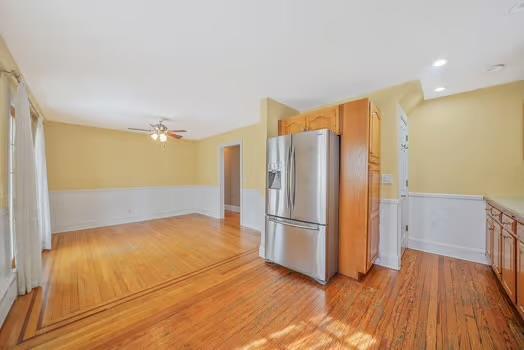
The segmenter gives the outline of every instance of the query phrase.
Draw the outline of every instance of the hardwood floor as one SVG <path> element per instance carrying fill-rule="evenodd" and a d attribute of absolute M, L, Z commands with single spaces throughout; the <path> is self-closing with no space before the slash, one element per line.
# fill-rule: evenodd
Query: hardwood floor
<path fill-rule="evenodd" d="M 338 275 L 326 286 L 321 286 L 307 278 L 277 266 L 266 263 L 258 257 L 258 235 L 252 231 L 239 228 L 239 217 L 234 214 L 222 221 L 194 215 L 57 235 L 55 248 L 45 259 L 48 283 L 43 289 L 18 299 L 0 333 L 0 345 L 22 348 L 100 348 L 177 348 L 200 349 L 333 348 L 348 349 L 387 348 L 409 349 L 414 348 L 495 349 L 524 347 L 524 327 L 497 284 L 496 278 L 487 266 L 410 250 L 405 253 L 401 272 L 375 266 L 363 281 L 359 282 Z"/>

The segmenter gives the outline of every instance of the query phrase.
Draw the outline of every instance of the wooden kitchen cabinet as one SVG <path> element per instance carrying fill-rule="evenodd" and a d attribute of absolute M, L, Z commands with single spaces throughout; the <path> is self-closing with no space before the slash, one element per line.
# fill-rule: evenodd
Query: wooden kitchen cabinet
<path fill-rule="evenodd" d="M 381 136 L 380 133 L 380 115 L 378 109 L 373 105 L 371 105 L 370 120 L 370 130 L 369 153 L 369 161 L 377 164 L 380 163 L 380 140 Z"/>
<path fill-rule="evenodd" d="M 501 269 L 501 255 L 502 237 L 501 233 L 502 229 L 500 225 L 498 223 L 494 222 L 493 229 L 493 254 L 492 267 L 495 272 L 500 279 Z"/>
<path fill-rule="evenodd" d="M 323 129 L 328 129 L 332 131 L 337 134 L 340 134 L 340 125 L 339 110 L 338 106 L 335 107 L 322 109 L 317 111 L 310 112 L 306 114 L 307 131 Z"/>
<path fill-rule="evenodd" d="M 284 135 L 296 133 L 298 132 L 309 131 L 324 129 L 328 129 L 339 135 L 341 131 L 341 123 L 339 110 L 339 106 L 335 106 L 304 113 L 297 116 L 284 119 L 279 121 L 279 135 Z"/>
<path fill-rule="evenodd" d="M 518 239 L 517 258 L 517 269 L 516 273 L 517 285 L 517 300 L 516 302 L 517 308 L 522 317 L 524 318 L 524 243 Z"/>
<path fill-rule="evenodd" d="M 491 262 L 492 269 L 499 280 L 503 288 L 523 319 L 524 319 L 524 227 L 522 215 L 517 214 L 513 211 L 488 198 L 486 210 L 486 229 L 487 255 Z"/>
<path fill-rule="evenodd" d="M 368 243 L 368 250 L 367 265 L 366 269 L 369 270 L 378 256 L 379 248 L 379 242 L 380 234 L 379 230 L 380 218 L 380 167 L 374 163 L 369 169 L 369 179 L 368 183 L 369 189 L 369 207 L 368 232 L 369 236 Z"/>
<path fill-rule="evenodd" d="M 516 258 L 515 254 L 516 244 L 516 240 L 514 236 L 506 231 L 507 230 L 502 230 L 501 269 L 501 281 L 503 286 L 511 300 L 514 302 L 516 301 Z"/>
<path fill-rule="evenodd" d="M 380 112 L 369 99 L 362 99 L 343 104 L 340 108 L 342 125 L 340 151 L 340 179 L 339 202 L 339 273 L 352 278 L 358 279 L 368 272 L 378 256 L 380 239 L 379 227 L 380 221 L 380 180 L 381 176 L 380 155 L 380 125 L 381 117 Z"/>
<path fill-rule="evenodd" d="M 489 263 L 491 266 L 493 263 L 493 255 L 494 235 L 494 224 L 493 219 L 492 219 L 488 216 L 487 215 L 486 224 L 486 250 Z"/>
<path fill-rule="evenodd" d="M 298 116 L 279 121 L 279 126 L 278 124 L 279 131 L 279 135 L 285 135 L 297 133 L 307 131 L 306 117 L 302 115 Z"/>

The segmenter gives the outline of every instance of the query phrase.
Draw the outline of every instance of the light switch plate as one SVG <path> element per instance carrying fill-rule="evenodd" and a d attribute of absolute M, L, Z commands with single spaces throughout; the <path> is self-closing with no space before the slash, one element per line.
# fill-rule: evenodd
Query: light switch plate
<path fill-rule="evenodd" d="M 391 185 L 393 182 L 392 175 L 390 174 L 383 174 L 381 177 L 382 184 L 387 185 Z"/>

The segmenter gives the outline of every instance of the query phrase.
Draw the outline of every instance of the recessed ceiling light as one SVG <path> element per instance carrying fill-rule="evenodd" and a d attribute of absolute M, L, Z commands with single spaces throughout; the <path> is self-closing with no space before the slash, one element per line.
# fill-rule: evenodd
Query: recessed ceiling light
<path fill-rule="evenodd" d="M 509 11 L 508 11 L 510 15 L 512 14 L 516 14 L 516 13 L 524 11 L 524 1 L 521 0 L 511 7 Z"/>
<path fill-rule="evenodd" d="M 438 59 L 434 61 L 432 65 L 434 66 L 432 67 L 439 67 L 443 66 L 447 64 L 447 60 L 445 59 Z"/>
<path fill-rule="evenodd" d="M 485 70 L 488 72 L 496 72 L 501 70 L 505 68 L 505 64 L 495 64 L 490 66 Z"/>
<path fill-rule="evenodd" d="M 436 92 L 441 92 L 447 89 L 444 87 L 438 87 L 433 90 Z"/>

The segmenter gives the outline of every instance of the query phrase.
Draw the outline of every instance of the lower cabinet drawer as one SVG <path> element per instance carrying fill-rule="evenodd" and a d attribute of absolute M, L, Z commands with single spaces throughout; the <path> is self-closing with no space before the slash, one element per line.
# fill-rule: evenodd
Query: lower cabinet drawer
<path fill-rule="evenodd" d="M 515 220 L 511 217 L 505 214 L 502 214 L 501 219 L 501 223 L 504 229 L 514 234 L 516 234 L 516 220 Z"/>

